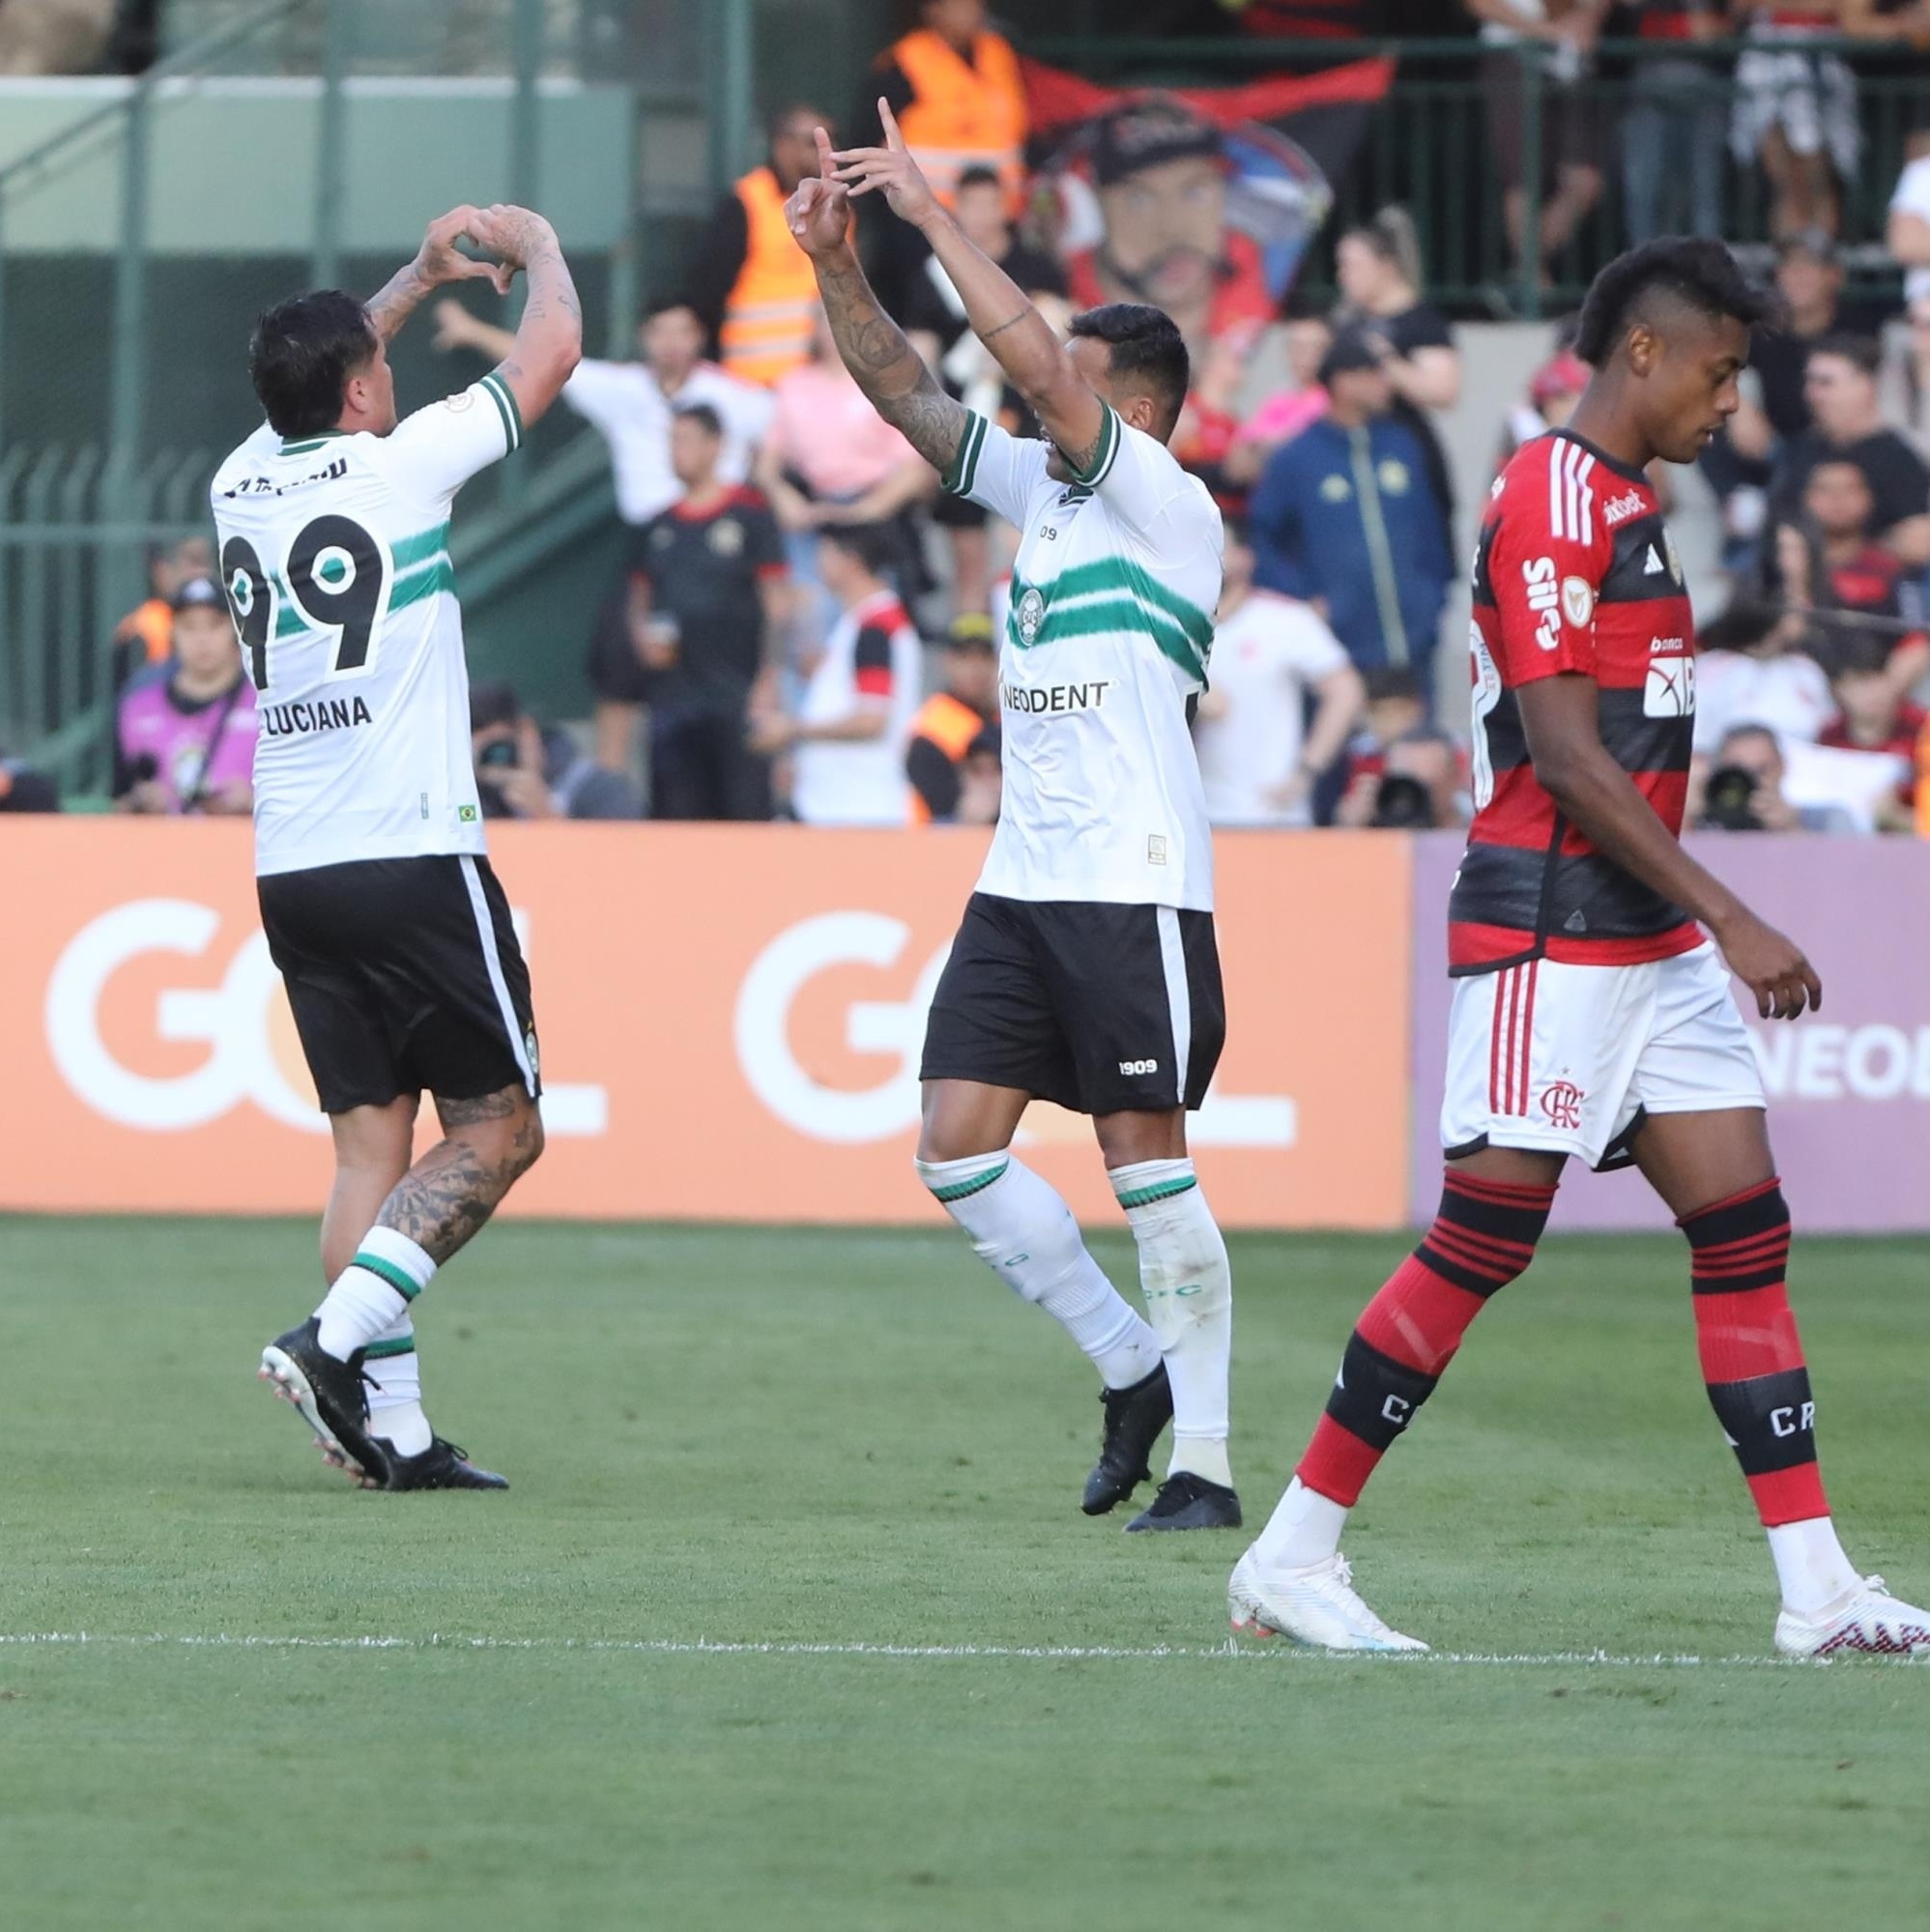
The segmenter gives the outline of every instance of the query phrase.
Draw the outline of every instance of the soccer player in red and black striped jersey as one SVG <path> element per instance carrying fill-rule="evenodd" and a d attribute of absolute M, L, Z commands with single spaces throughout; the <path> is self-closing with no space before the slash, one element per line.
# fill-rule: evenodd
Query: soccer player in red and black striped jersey
<path fill-rule="evenodd" d="M 1684 851 L 1679 841 L 1693 726 L 1694 676 L 1688 598 L 1646 468 L 1656 459 L 1690 463 L 1735 410 L 1752 328 L 1772 312 L 1719 242 L 1666 239 L 1624 254 L 1598 276 L 1582 313 L 1575 350 L 1596 371 L 1568 426 L 1524 445 L 1494 486 L 1474 565 L 1475 819 L 1449 907 L 1453 1000 L 1443 1128 L 1447 1179 L 1436 1223 L 1360 1317 L 1313 1438 L 1273 1519 L 1234 1571 L 1228 1592 L 1234 1628 L 1345 1651 L 1426 1648 L 1389 1629 L 1356 1594 L 1338 1547 L 1343 1522 L 1380 1457 L 1414 1419 L 1488 1297 L 1529 1266 L 1567 1159 L 1637 1168 L 1674 1212 L 1689 1243 L 1697 1342 L 1707 1390 L 1765 1523 L 1783 1595 L 1774 1642 L 1787 1655 L 1930 1650 L 1930 1617 L 1853 1569 L 1838 1543 L 1817 1466 L 1809 1377 L 1784 1285 L 1791 1229 L 1766 1133 L 1764 1090 L 1727 975 L 1744 982 L 1762 1017 L 1795 1020 L 1822 995 L 1808 960 Z"/>

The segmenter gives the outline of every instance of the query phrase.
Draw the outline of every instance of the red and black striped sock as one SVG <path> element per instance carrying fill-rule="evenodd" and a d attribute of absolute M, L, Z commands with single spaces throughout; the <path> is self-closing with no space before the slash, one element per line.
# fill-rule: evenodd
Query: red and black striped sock
<path fill-rule="evenodd" d="M 1436 1220 L 1416 1250 L 1368 1305 L 1348 1343 L 1334 1391 L 1296 1473 L 1304 1486 L 1350 1508 L 1380 1458 L 1429 1395 L 1488 1296 L 1526 1270 L 1548 1218 L 1556 1189 L 1475 1179 L 1449 1168 Z"/>
<path fill-rule="evenodd" d="M 1778 1180 L 1772 1179 L 1679 1220 L 1691 1247 L 1694 1307 L 1699 1357 L 1711 1402 L 1743 1469 L 1764 1525 L 1771 1527 L 1829 1514 L 1814 1442 L 1814 1400 L 1785 1282 L 1792 1226 Z"/>

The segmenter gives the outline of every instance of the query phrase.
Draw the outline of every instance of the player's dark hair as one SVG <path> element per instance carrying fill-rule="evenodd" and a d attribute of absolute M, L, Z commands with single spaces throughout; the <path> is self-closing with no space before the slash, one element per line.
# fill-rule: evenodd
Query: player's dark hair
<path fill-rule="evenodd" d="M 841 549 L 875 576 L 884 576 L 903 557 L 898 532 L 890 526 L 878 524 L 824 525 L 818 533 L 820 539 Z"/>
<path fill-rule="evenodd" d="M 1830 356 L 1848 361 L 1872 381 L 1877 378 L 1881 368 L 1882 357 L 1880 344 L 1873 338 L 1846 332 L 1838 332 L 1827 335 L 1810 347 L 1808 360 L 1820 356 Z"/>
<path fill-rule="evenodd" d="M 360 300 L 341 290 L 320 290 L 286 299 L 262 312 L 256 323 L 249 345 L 249 373 L 255 392 L 273 428 L 284 438 L 294 440 L 335 427 L 342 413 L 346 381 L 376 354 L 380 343 Z"/>
<path fill-rule="evenodd" d="M 1169 437 L 1185 402 L 1191 381 L 1190 355 L 1178 327 L 1165 311 L 1146 303 L 1114 303 L 1088 309 L 1072 318 L 1069 334 L 1103 341 L 1109 347 L 1109 373 L 1115 381 L 1139 385 L 1160 405 L 1163 415 L 1161 440 Z"/>
<path fill-rule="evenodd" d="M 680 291 L 654 297 L 646 303 L 642 320 L 647 324 L 667 313 L 678 310 L 689 311 L 694 317 L 698 314 L 695 305 L 690 297 Z"/>
<path fill-rule="evenodd" d="M 674 416 L 677 419 L 692 421 L 703 429 L 714 440 L 721 440 L 724 432 L 722 419 L 717 410 L 709 404 L 700 402 L 680 406 L 675 409 Z"/>
<path fill-rule="evenodd" d="M 1649 242 L 1615 258 L 1597 275 L 1584 303 L 1575 332 L 1574 353 L 1593 367 L 1601 367 L 1618 345 L 1646 299 L 1658 294 L 1685 304 L 1712 318 L 1732 317 L 1752 328 L 1776 321 L 1782 309 L 1775 293 L 1750 281 L 1724 244 L 1712 239 L 1674 237 Z"/>
<path fill-rule="evenodd" d="M 995 169 L 980 164 L 973 164 L 963 170 L 957 180 L 955 193 L 972 187 L 989 186 L 997 188 L 1002 188 L 1000 178 Z"/>

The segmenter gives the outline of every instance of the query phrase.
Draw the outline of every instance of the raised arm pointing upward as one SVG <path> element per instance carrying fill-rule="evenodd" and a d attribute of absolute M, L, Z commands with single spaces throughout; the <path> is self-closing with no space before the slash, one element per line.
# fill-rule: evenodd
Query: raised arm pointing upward
<path fill-rule="evenodd" d="M 1173 423 L 1152 395 L 1110 393 L 1108 346 L 1098 339 L 1062 344 L 1048 322 L 1002 269 L 975 246 L 936 198 L 905 143 L 887 102 L 879 101 L 886 147 L 833 151 L 824 130 L 817 132 L 821 178 L 804 180 L 788 207 L 792 230 L 813 261 L 833 332 L 848 366 L 880 413 L 941 471 L 951 463 L 967 419 L 962 405 L 947 397 L 867 284 L 850 241 L 850 197 L 881 190 L 894 214 L 921 230 L 964 303 L 969 326 L 996 358 L 1012 386 L 1039 416 L 1055 449 L 1049 472 L 1062 481 L 1090 467 L 1100 453 L 1107 402 L 1113 403 L 1123 420 L 1165 441 Z"/>

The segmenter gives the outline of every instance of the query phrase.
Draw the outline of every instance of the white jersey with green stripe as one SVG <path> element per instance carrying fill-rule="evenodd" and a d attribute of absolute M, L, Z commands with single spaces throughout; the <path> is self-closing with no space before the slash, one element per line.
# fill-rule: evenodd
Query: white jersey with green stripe
<path fill-rule="evenodd" d="M 1212 851 L 1204 793 L 1187 720 L 1188 700 L 1204 688 L 1222 580 L 1224 525 L 1209 493 L 1158 440 L 1127 425 L 1107 407 L 1097 454 L 1087 476 L 1066 484 L 1047 476 L 1050 445 L 1016 437 L 973 414 L 944 485 L 1013 522 L 1021 533 L 1000 652 L 1003 796 L 996 830 L 978 887 L 985 893 L 1021 900 L 1151 904 L 1210 911 L 1213 904 Z"/>
<path fill-rule="evenodd" d="M 261 717 L 253 768 L 256 872 L 264 876 L 358 860 L 483 852 L 483 826 L 473 768 L 464 638 L 446 544 L 453 497 L 467 479 L 518 447 L 522 426 L 512 393 L 493 372 L 468 389 L 409 416 L 389 435 L 333 432 L 289 441 L 265 426 L 225 459 L 211 486 L 221 571 Z"/>

